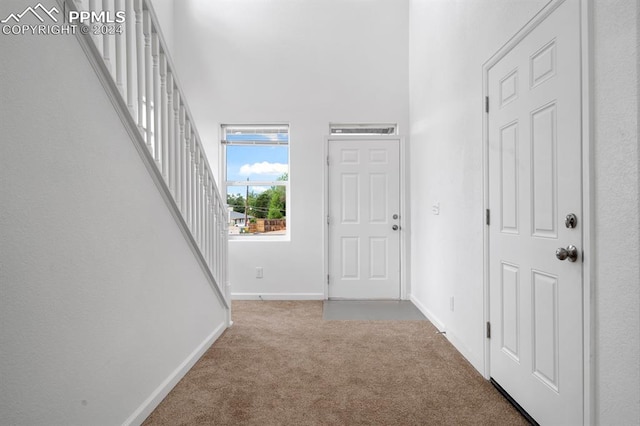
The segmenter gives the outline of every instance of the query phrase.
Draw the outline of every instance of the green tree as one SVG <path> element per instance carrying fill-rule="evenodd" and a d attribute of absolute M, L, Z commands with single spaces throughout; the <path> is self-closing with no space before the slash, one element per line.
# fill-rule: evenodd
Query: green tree
<path fill-rule="evenodd" d="M 240 213 L 244 213 L 245 209 L 245 201 L 244 197 L 240 194 L 227 194 L 227 203 L 231 208 L 232 206 L 233 211 Z"/>
<path fill-rule="evenodd" d="M 269 219 L 280 219 L 286 217 L 286 186 L 272 186 L 270 190 L 270 196 L 271 196 L 269 205 L 268 216 Z M 285 182 L 289 180 L 288 173 L 284 173 L 276 180 Z"/>
<path fill-rule="evenodd" d="M 286 216 L 286 188 L 283 186 L 275 186 L 271 188 L 271 195 L 268 214 L 268 219 L 280 219 Z"/>
<path fill-rule="evenodd" d="M 257 218 L 266 218 L 269 210 L 271 197 L 271 190 L 268 190 L 261 193 L 254 199 L 254 203 L 252 206 L 253 216 Z"/>

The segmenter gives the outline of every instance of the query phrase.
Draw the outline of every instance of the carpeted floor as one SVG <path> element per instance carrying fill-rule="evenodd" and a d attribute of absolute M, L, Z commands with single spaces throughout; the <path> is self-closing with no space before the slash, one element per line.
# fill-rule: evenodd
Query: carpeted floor
<path fill-rule="evenodd" d="M 322 321 L 322 301 L 271 302 L 259 301 L 234 301 L 233 306 L 234 324 L 206 353 L 149 417 L 143 425 L 462 425 L 527 425 L 523 417 L 486 381 L 468 363 L 428 321 Z"/>

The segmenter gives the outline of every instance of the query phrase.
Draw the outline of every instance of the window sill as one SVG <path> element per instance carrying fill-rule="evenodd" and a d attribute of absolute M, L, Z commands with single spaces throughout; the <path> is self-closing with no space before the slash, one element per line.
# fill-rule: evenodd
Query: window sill
<path fill-rule="evenodd" d="M 228 239 L 229 243 L 242 242 L 290 242 L 290 235 L 274 235 L 270 236 L 266 235 L 246 236 L 236 236 L 230 235 Z"/>

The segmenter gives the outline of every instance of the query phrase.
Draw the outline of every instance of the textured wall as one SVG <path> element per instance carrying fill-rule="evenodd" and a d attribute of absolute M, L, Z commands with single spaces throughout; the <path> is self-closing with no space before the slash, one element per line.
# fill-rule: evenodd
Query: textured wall
<path fill-rule="evenodd" d="M 596 386 L 596 422 L 603 425 L 624 424 L 640 424 L 640 238 L 638 222 L 639 178 L 638 115 L 638 40 L 637 35 L 640 7 L 637 2 L 622 0 L 594 1 L 594 102 L 595 120 L 594 125 L 595 159 L 595 254 Z"/>
<path fill-rule="evenodd" d="M 0 425 L 121 424 L 135 412 L 219 326 L 225 327 L 225 313 L 136 151 L 74 36 L 1 36 L 0 47 L 6 60 L 0 61 L 0 362 Z M 3 1 L 0 8 L 2 18 L 33 3 Z"/>

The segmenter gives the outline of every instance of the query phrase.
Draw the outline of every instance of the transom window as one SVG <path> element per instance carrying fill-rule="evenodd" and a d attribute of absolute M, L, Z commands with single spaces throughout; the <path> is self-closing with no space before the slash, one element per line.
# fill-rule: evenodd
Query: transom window
<path fill-rule="evenodd" d="M 388 123 L 373 124 L 359 123 L 330 123 L 330 135 L 337 135 L 396 135 L 397 133 L 397 125 Z"/>
<path fill-rule="evenodd" d="M 222 125 L 222 140 L 225 164 L 225 182 L 229 215 L 229 234 L 241 238 L 252 236 L 282 236 L 288 234 L 287 221 L 288 188 L 289 178 L 289 125 Z"/>

